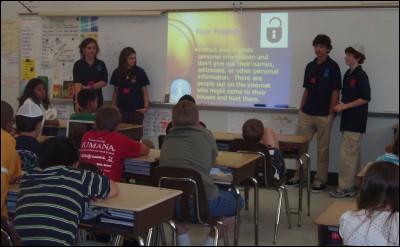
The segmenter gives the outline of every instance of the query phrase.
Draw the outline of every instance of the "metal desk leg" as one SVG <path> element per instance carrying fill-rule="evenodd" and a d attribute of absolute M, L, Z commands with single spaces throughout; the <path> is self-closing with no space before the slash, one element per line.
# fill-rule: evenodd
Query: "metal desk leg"
<path fill-rule="evenodd" d="M 300 166 L 300 172 L 299 189 L 299 199 L 298 214 L 298 227 L 301 227 L 301 221 L 302 209 L 302 205 L 303 187 L 303 183 L 304 167 L 304 163 L 299 155 L 298 158 L 297 156 Z"/>
<path fill-rule="evenodd" d="M 253 184 L 254 188 L 254 217 L 255 235 L 255 246 L 258 246 L 259 240 L 259 195 L 258 186 L 258 182 L 254 177 L 250 177 L 249 180 L 251 180 Z"/>
<path fill-rule="evenodd" d="M 239 223 L 240 209 L 240 192 L 239 190 L 236 186 L 233 188 L 235 192 L 237 197 L 236 204 L 236 213 L 234 229 L 234 246 L 238 246 L 239 228 Z"/>
<path fill-rule="evenodd" d="M 307 200 L 308 212 L 307 216 L 310 216 L 310 198 L 311 182 L 311 161 L 310 157 L 308 153 L 304 153 L 304 154 L 307 158 L 307 167 L 308 171 L 307 184 Z"/>

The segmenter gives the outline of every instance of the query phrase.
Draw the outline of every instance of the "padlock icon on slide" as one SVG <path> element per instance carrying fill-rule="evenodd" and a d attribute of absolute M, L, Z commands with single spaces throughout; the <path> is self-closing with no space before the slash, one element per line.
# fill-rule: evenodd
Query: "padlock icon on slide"
<path fill-rule="evenodd" d="M 274 17 L 269 21 L 269 25 L 270 24 L 275 20 L 279 21 L 279 27 L 267 27 L 267 37 L 268 41 L 272 43 L 276 43 L 280 41 L 282 37 L 282 21 L 278 17 Z"/>

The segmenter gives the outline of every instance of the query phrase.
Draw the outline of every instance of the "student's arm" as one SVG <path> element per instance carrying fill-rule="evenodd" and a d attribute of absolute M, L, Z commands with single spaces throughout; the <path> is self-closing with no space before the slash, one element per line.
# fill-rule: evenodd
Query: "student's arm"
<path fill-rule="evenodd" d="M 92 85 L 92 89 L 96 89 L 94 90 L 99 89 L 105 87 L 107 84 L 107 82 L 102 80 L 103 81 L 99 81 Z M 90 88 L 90 86 L 87 87 Z"/>
<path fill-rule="evenodd" d="M 339 90 L 333 90 L 331 98 L 330 109 L 329 107 L 330 111 L 329 109 L 330 114 L 334 114 L 335 113 L 334 108 L 337 104 L 337 103 L 339 100 Z"/>
<path fill-rule="evenodd" d="M 148 111 L 149 101 L 149 96 L 147 86 L 143 86 L 141 89 L 142 91 L 144 103 L 144 108 L 136 110 L 139 111 L 143 114 Z"/>
<path fill-rule="evenodd" d="M 74 101 L 75 110 L 74 108 L 75 112 L 79 112 L 79 106 L 77 98 L 80 91 L 81 91 L 82 87 L 82 83 L 78 82 L 77 82 L 73 85 L 75 85 L 75 103 Z"/>
<path fill-rule="evenodd" d="M 146 145 L 144 143 L 140 143 L 141 145 L 140 152 L 140 156 L 143 156 L 149 154 L 150 150 L 150 148 Z"/>
<path fill-rule="evenodd" d="M 117 107 L 118 109 L 117 105 L 118 105 L 117 101 L 118 103 L 118 87 L 116 86 L 114 86 L 113 94 L 112 99 L 112 105 L 113 107 Z"/>
<path fill-rule="evenodd" d="M 110 178 L 110 191 L 107 196 L 107 198 L 109 198 L 117 196 L 119 193 L 119 188 L 117 184 L 112 180 Z"/>
<path fill-rule="evenodd" d="M 299 110 L 300 109 L 302 112 L 302 109 L 305 103 L 308 96 L 308 90 L 307 88 L 305 89 L 304 90 L 300 106 Z"/>
<path fill-rule="evenodd" d="M 358 98 L 358 99 L 348 103 L 339 102 L 333 109 L 337 112 L 340 112 L 347 109 L 352 108 L 368 103 L 369 101 L 366 100 L 361 98 Z"/>

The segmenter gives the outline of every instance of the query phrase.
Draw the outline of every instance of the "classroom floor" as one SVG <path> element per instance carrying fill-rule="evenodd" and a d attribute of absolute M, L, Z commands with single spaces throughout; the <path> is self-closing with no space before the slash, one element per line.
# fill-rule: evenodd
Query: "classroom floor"
<path fill-rule="evenodd" d="M 291 214 L 292 228 L 288 228 L 288 221 L 285 213 L 284 204 L 282 208 L 280 224 L 278 230 L 277 245 L 318 246 L 318 228 L 313 222 L 320 214 L 327 207 L 335 200 L 351 201 L 355 201 L 355 198 L 342 198 L 344 199 L 332 198 L 329 195 L 329 191 L 333 191 L 335 187 L 329 185 L 327 191 L 317 194 L 311 193 L 311 197 L 310 216 L 307 216 L 306 188 L 303 192 L 303 202 L 302 227 L 297 226 L 298 219 L 296 214 Z M 259 246 L 275 246 L 272 243 L 278 193 L 273 190 L 267 190 L 260 187 L 259 206 L 260 204 L 259 213 Z M 241 216 L 242 221 L 239 232 L 239 245 L 250 246 L 254 246 L 254 229 L 253 190 L 250 190 L 250 197 L 249 211 L 242 211 Z M 192 245 L 201 245 L 207 236 L 210 228 L 192 226 L 189 231 Z M 298 205 L 298 188 L 288 188 L 289 202 L 291 208 L 296 208 Z M 233 245 L 233 237 L 234 233 L 233 228 L 228 232 L 229 240 L 229 245 Z M 166 225 L 165 230 L 166 230 L 167 238 L 171 235 Z M 219 241 L 219 245 L 223 245 L 223 241 Z"/>

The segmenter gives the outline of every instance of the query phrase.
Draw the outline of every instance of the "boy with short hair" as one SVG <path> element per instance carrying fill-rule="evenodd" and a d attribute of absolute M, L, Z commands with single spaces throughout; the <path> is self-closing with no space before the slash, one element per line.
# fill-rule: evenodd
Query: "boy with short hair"
<path fill-rule="evenodd" d="M 15 149 L 16 143 L 15 139 L 8 133 L 11 129 L 13 120 L 13 116 L 14 112 L 10 104 L 2 100 L 1 103 L 1 215 L 8 219 L 8 212 L 5 203 L 8 193 L 9 187 L 9 183 L 14 180 L 18 179 L 22 175 L 21 168 L 21 164 L 19 156 Z"/>
<path fill-rule="evenodd" d="M 96 116 L 97 104 L 97 94 L 95 90 L 91 89 L 82 89 L 78 94 L 77 100 L 79 105 L 80 112 L 78 112 L 71 114 L 70 119 L 77 120 L 88 120 L 95 121 Z"/>
<path fill-rule="evenodd" d="M 340 131 L 342 131 L 342 139 L 340 161 L 338 183 L 339 185 L 335 192 L 330 192 L 330 196 L 338 198 L 345 197 L 354 197 L 356 193 L 355 185 L 357 172 L 361 169 L 361 155 L 360 151 L 361 147 L 362 135 L 366 132 L 366 128 L 368 115 L 368 104 L 371 99 L 371 91 L 368 77 L 361 65 L 366 60 L 364 47 L 360 44 L 355 44 L 345 49 L 345 60 L 349 68 L 344 75 L 343 79 L 342 100 L 332 109 L 336 112 L 341 112 L 341 118 Z"/>
<path fill-rule="evenodd" d="M 187 168 L 195 170 L 201 174 L 205 185 L 210 212 L 212 217 L 220 217 L 220 219 L 225 225 L 227 230 L 233 225 L 236 211 L 236 196 L 233 191 L 221 190 L 214 184 L 210 175 L 212 164 L 218 154 L 216 142 L 210 131 L 199 125 L 199 112 L 197 106 L 192 102 L 188 100 L 183 100 L 176 104 L 173 109 L 172 116 L 173 127 L 168 135 L 165 136 L 160 155 L 160 166 L 173 166 Z M 178 243 L 180 246 L 191 245 L 190 239 L 186 229 L 185 225 L 177 224 L 178 236 Z M 214 239 L 213 231 L 212 230 L 203 245 L 207 246 L 212 244 Z M 241 207 L 243 207 L 243 200 L 241 197 Z"/>
<path fill-rule="evenodd" d="M 19 135 L 15 138 L 16 140 L 16 149 L 20 157 L 22 170 L 30 173 L 33 168 L 38 166 L 38 159 L 37 155 L 39 147 L 39 143 L 36 138 L 40 135 L 41 129 L 41 125 L 43 118 L 43 113 L 40 107 L 36 104 L 30 101 L 26 101 L 17 111 L 16 116 L 16 123 L 17 131 Z"/>
<path fill-rule="evenodd" d="M 66 137 L 53 137 L 44 141 L 39 148 L 39 163 L 40 167 L 34 168 L 30 174 L 24 174 L 21 180 L 20 188 L 20 192 L 17 203 L 15 215 L 13 223 L 22 240 L 25 245 L 39 245 L 43 246 L 62 245 L 72 245 L 76 244 L 76 237 L 78 233 L 79 222 L 85 213 L 88 207 L 89 200 L 117 196 L 119 191 L 118 187 L 115 183 L 105 176 L 81 169 L 77 169 L 79 161 L 79 150 L 76 144 L 70 139 Z"/>
<path fill-rule="evenodd" d="M 327 186 L 328 169 L 329 165 L 329 149 L 330 137 L 332 125 L 335 115 L 333 108 L 336 104 L 339 98 L 339 92 L 341 88 L 341 76 L 340 69 L 337 63 L 330 58 L 329 54 L 332 48 L 331 41 L 327 35 L 323 34 L 319 34 L 314 39 L 312 45 L 313 45 L 316 58 L 306 66 L 303 84 L 304 90 L 299 110 L 297 135 L 303 135 L 314 136 L 317 132 L 317 171 L 314 177 L 312 193 L 320 193 L 325 191 Z M 300 177 L 300 167 L 297 162 L 297 169 L 295 174 L 286 184 L 289 186 L 297 186 L 302 182 L 306 180 L 306 176 Z M 307 174 L 306 168 L 302 174 Z"/>
<path fill-rule="evenodd" d="M 134 158 L 140 156 L 147 155 L 149 152 L 149 147 L 142 143 L 131 139 L 122 134 L 118 133 L 118 126 L 121 122 L 121 115 L 116 107 L 102 106 L 97 110 L 95 122 L 97 129 L 86 132 L 82 138 L 81 147 L 80 161 L 96 164 L 102 171 L 104 175 L 117 182 L 121 182 L 124 168 L 124 163 L 126 158 Z"/>
<path fill-rule="evenodd" d="M 261 143 L 266 146 L 273 150 L 273 154 L 271 156 L 272 160 L 272 164 L 276 169 L 274 177 L 279 181 L 280 177 L 286 174 L 286 168 L 285 168 L 283 155 L 279 149 L 279 145 L 277 137 L 273 129 L 268 127 L 264 127 L 262 121 L 255 119 L 249 119 L 243 124 L 242 129 L 242 135 L 245 143 Z"/>

